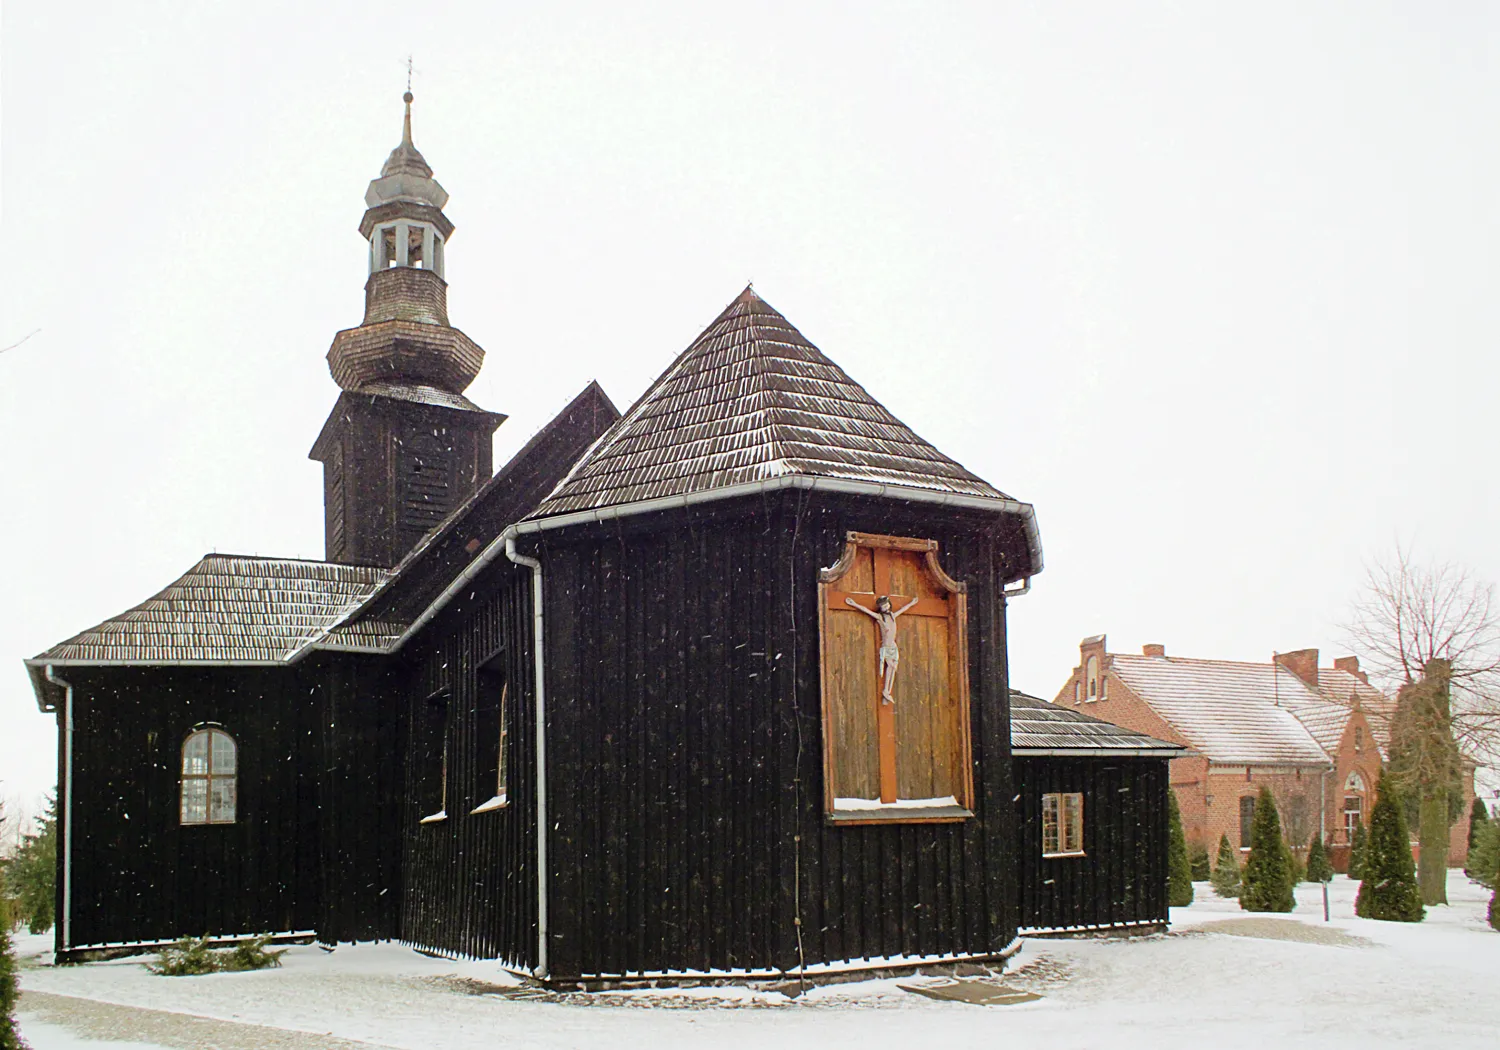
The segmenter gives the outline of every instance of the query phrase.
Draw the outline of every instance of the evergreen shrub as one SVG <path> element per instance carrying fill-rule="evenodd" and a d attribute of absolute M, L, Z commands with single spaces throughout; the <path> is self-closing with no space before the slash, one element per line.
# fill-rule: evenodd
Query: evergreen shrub
<path fill-rule="evenodd" d="M 1368 836 L 1362 820 L 1356 822 L 1351 840 L 1351 846 L 1347 872 L 1350 879 L 1357 880 L 1362 879 L 1363 864 L 1368 842 Z"/>
<path fill-rule="evenodd" d="M 1201 845 L 1195 844 L 1190 847 L 1189 858 L 1193 882 L 1209 881 L 1211 877 L 1211 860 L 1208 850 Z"/>
<path fill-rule="evenodd" d="M 1497 888 L 1496 871 L 1500 869 L 1500 821 L 1489 821 L 1481 826 L 1468 855 L 1465 870 L 1471 879 L 1483 886 L 1493 889 Z"/>
<path fill-rule="evenodd" d="M 1361 869 L 1362 879 L 1356 902 L 1356 914 L 1361 917 L 1391 921 L 1420 922 L 1425 914 L 1418 886 L 1401 796 L 1394 784 L 1383 777 L 1377 791 L 1378 798 L 1372 814 L 1370 830 Z"/>
<path fill-rule="evenodd" d="M 1250 850 L 1243 874 L 1243 887 L 1239 897 L 1242 910 L 1258 912 L 1290 912 L 1295 906 L 1290 851 L 1283 840 L 1279 818 L 1273 796 L 1268 788 L 1262 787 L 1254 806 Z"/>
<path fill-rule="evenodd" d="M 0 923 L 0 1050 L 24 1050 L 28 1046 L 21 1036 L 14 1014 L 19 994 L 15 957 L 11 936 L 11 922 Z"/>
<path fill-rule="evenodd" d="M 1171 907 L 1186 907 L 1194 901 L 1191 867 L 1184 835 L 1179 807 L 1174 792 L 1168 788 L 1169 836 L 1168 873 L 1168 902 Z"/>
<path fill-rule="evenodd" d="M 1215 893 L 1222 898 L 1237 898 L 1241 890 L 1241 876 L 1236 852 L 1227 839 L 1227 835 L 1221 835 L 1216 862 L 1210 877 Z"/>
<path fill-rule="evenodd" d="M 32 934 L 46 933 L 53 926 L 57 848 L 57 829 L 55 799 L 49 798 L 46 811 L 40 819 L 37 833 L 24 836 L 21 846 L 5 866 L 5 879 L 9 892 L 17 899 L 20 913 L 16 918 L 25 924 Z"/>
<path fill-rule="evenodd" d="M 1330 882 L 1335 874 L 1322 840 L 1321 834 L 1315 834 L 1308 851 L 1306 870 L 1306 881 L 1322 884 Z"/>
<path fill-rule="evenodd" d="M 271 935 L 264 934 L 224 949 L 209 949 L 209 937 L 183 938 L 160 951 L 156 963 L 146 965 L 153 973 L 165 976 L 189 976 L 220 972 L 240 972 L 281 966 L 280 960 L 287 949 L 265 950 Z"/>

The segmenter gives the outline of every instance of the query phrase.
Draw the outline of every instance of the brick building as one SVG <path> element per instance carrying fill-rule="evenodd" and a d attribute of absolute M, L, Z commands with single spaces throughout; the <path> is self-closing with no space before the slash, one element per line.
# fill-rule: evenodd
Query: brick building
<path fill-rule="evenodd" d="M 1171 773 L 1189 843 L 1214 851 L 1222 834 L 1240 849 L 1248 849 L 1252 803 L 1263 785 L 1276 797 L 1287 838 L 1305 844 L 1321 826 L 1338 868 L 1343 869 L 1355 820 L 1368 824 L 1395 703 L 1370 684 L 1356 657 L 1338 657 L 1332 667 L 1320 667 L 1317 648 L 1277 654 L 1271 662 L 1259 663 L 1168 656 L 1162 644 L 1147 644 L 1141 654 L 1108 652 L 1104 634 L 1080 642 L 1080 661 L 1053 702 L 1086 710 L 1095 717 L 1189 747 L 1196 754 L 1172 760 Z M 1450 863 L 1461 863 L 1466 848 L 1468 807 L 1473 797 L 1473 766 L 1466 767 L 1463 815 L 1451 830 Z"/>

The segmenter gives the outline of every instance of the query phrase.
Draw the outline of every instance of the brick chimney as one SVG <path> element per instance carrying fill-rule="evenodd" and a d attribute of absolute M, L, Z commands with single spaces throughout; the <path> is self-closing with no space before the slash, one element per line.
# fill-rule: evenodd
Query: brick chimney
<path fill-rule="evenodd" d="M 1311 648 L 1275 655 L 1275 662 L 1290 671 L 1310 687 L 1316 688 L 1318 684 L 1318 669 L 1319 649 Z"/>
<path fill-rule="evenodd" d="M 1335 669 L 1348 672 L 1364 683 L 1368 684 L 1368 674 L 1360 670 L 1358 656 L 1343 656 L 1335 659 L 1333 665 Z"/>
<path fill-rule="evenodd" d="M 1165 658 L 1166 654 L 1164 644 L 1156 643 L 1145 643 L 1142 648 L 1143 656 Z"/>

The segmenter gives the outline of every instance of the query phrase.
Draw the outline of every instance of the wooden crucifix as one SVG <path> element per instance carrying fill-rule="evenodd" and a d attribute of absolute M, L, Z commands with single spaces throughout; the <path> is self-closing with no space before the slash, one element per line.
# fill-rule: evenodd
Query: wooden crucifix
<path fill-rule="evenodd" d="M 938 681 L 947 694 L 951 669 L 926 666 L 934 658 L 929 646 L 917 652 L 918 663 L 909 674 L 897 674 L 909 633 L 914 644 L 922 633 L 898 626 L 898 618 L 912 616 L 954 623 L 961 610 L 963 587 L 937 568 L 935 541 L 852 533 L 841 561 L 821 573 L 825 711 L 831 722 L 846 726 L 853 742 L 844 747 L 842 787 L 833 788 L 836 741 L 828 740 L 827 760 L 830 772 L 830 798 L 844 791 L 865 798 L 876 786 L 877 762 L 879 799 L 883 805 L 899 800 L 896 701 L 904 696 L 916 705 L 902 715 L 906 719 L 924 719 L 923 705 L 934 698 L 926 695 Z M 856 628 L 844 618 L 855 610 L 871 620 L 867 628 Z M 873 723 L 874 741 L 860 727 Z M 874 755 L 864 750 L 863 740 L 874 745 Z M 830 723 L 831 734 L 840 731 Z"/>

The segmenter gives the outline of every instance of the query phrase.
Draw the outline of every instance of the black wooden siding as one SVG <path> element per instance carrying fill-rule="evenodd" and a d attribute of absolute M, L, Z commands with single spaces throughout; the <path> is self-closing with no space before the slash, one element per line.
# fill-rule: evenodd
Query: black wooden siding
<path fill-rule="evenodd" d="M 417 670 L 406 692 L 405 714 L 410 726 L 434 692 L 448 689 L 446 821 L 423 824 L 417 786 L 434 771 L 420 767 L 418 748 L 404 748 L 406 789 L 398 805 L 403 846 L 400 937 L 407 942 L 463 955 L 498 959 L 527 969 L 536 965 L 535 750 L 530 573 L 503 560 L 489 573 L 490 587 L 440 618 L 412 659 Z M 494 796 L 480 774 L 492 761 L 497 741 L 477 738 L 478 667 L 497 655 L 508 681 L 508 804 L 503 808 L 476 814 L 470 811 Z"/>
<path fill-rule="evenodd" d="M 1096 929 L 1167 922 L 1167 762 L 1163 759 L 1016 757 L 1015 764 L 1020 922 L 1023 928 L 1039 930 Z M 1083 792 L 1084 857 L 1042 858 L 1041 797 L 1046 792 Z"/>
<path fill-rule="evenodd" d="M 401 891 L 401 810 L 398 802 L 405 788 L 400 756 L 406 752 L 401 700 L 407 678 L 398 662 L 368 655 L 316 654 L 300 667 L 302 681 L 321 683 L 315 690 L 321 697 L 322 760 L 319 767 L 322 835 L 318 935 L 325 942 L 393 939 L 399 935 Z"/>
<path fill-rule="evenodd" d="M 316 778 L 307 774 L 319 762 L 318 706 L 286 669 L 162 668 L 93 670 L 68 667 L 57 672 L 75 685 L 71 945 L 170 940 L 186 935 L 313 930 L 318 917 L 319 824 Z M 220 722 L 238 744 L 238 817 L 234 824 L 183 826 L 179 824 L 181 744 L 193 726 L 202 722 Z"/>
<path fill-rule="evenodd" d="M 1004 949 L 1016 932 L 1004 621 L 1000 565 L 1025 553 L 1019 532 L 991 515 L 797 492 L 544 535 L 552 869 L 551 970 L 556 977 L 681 969 L 793 969 L 797 964 L 900 955 L 988 954 Z M 958 824 L 829 827 L 823 816 L 816 570 L 835 562 L 849 529 L 937 538 L 946 571 L 969 584 L 971 706 L 976 796 L 974 819 Z"/>

